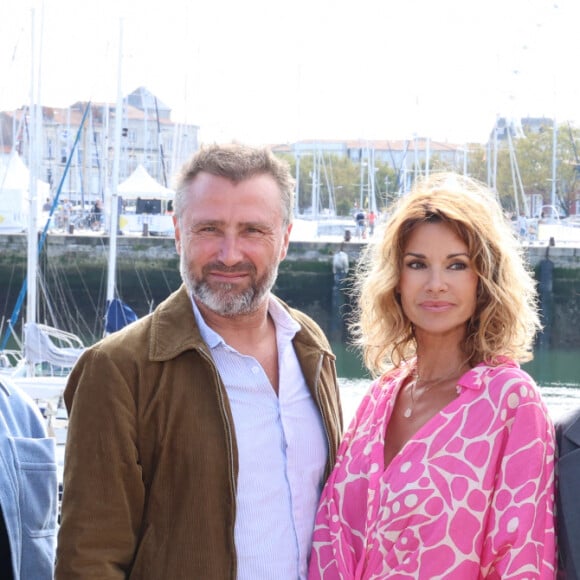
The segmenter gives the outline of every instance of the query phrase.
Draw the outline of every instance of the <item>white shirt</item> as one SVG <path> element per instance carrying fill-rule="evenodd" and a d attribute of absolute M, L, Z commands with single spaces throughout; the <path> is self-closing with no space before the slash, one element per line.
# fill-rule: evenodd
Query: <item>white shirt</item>
<path fill-rule="evenodd" d="M 218 370 L 225 385 L 233 416 L 239 459 L 239 474 L 237 484 L 237 515 L 235 525 L 235 541 L 238 564 L 238 580 L 277 580 L 306 579 L 315 515 L 320 495 L 328 447 L 321 416 L 307 387 L 291 341 L 300 327 L 271 296 L 268 310 L 276 326 L 279 370 L 279 392 L 277 396 L 262 367 L 253 357 L 243 355 L 227 345 L 220 335 L 207 326 L 194 302 L 194 312 L 202 337 L 210 349 Z"/>
<path fill-rule="evenodd" d="M 349 269 L 349 259 L 347 254 L 342 249 L 334 254 L 333 259 L 333 273 L 347 273 Z"/>

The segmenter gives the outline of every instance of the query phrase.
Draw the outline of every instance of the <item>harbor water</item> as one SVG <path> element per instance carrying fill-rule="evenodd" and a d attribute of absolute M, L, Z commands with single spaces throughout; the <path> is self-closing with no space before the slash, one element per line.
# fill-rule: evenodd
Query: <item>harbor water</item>
<path fill-rule="evenodd" d="M 556 420 L 564 414 L 573 409 L 580 407 L 580 358 L 578 350 L 557 350 L 552 349 L 535 351 L 533 360 L 521 366 L 534 378 L 538 385 L 545 401 L 552 419 Z M 337 370 L 339 377 L 344 421 L 346 427 L 352 418 L 361 399 L 371 384 L 372 379 L 365 371 L 359 355 L 351 348 L 341 343 L 333 343 L 333 349 L 337 357 Z"/>
<path fill-rule="evenodd" d="M 523 367 L 531 374 L 539 385 L 551 417 L 554 421 L 563 414 L 570 410 L 580 406 L 580 357 L 577 351 L 559 351 L 549 350 L 536 353 L 534 360 Z M 339 377 L 344 423 L 345 429 L 350 422 L 360 401 L 371 384 L 371 379 L 365 372 L 360 357 L 343 343 L 333 343 L 333 349 L 337 357 L 337 370 Z M 57 459 L 59 476 L 61 482 L 64 465 L 64 440 L 57 447 Z"/>

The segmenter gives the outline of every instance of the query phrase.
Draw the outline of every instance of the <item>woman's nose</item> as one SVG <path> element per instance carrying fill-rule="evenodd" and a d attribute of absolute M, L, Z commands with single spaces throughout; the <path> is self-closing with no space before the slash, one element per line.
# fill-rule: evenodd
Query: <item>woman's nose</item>
<path fill-rule="evenodd" d="M 442 292 L 447 290 L 447 284 L 444 273 L 439 270 L 440 269 L 432 268 L 430 272 L 429 278 L 427 284 L 427 290 L 430 292 Z"/>

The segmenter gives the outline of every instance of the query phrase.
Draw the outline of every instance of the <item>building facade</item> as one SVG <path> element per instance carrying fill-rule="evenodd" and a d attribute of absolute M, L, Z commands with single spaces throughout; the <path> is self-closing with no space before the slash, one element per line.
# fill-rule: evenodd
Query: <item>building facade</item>
<path fill-rule="evenodd" d="M 41 160 L 37 177 L 49 183 L 53 194 L 61 186 L 61 199 L 69 199 L 74 202 L 91 202 L 105 197 L 105 193 L 111 186 L 115 153 L 116 105 L 111 103 L 77 102 L 66 108 L 42 107 L 41 133 L 38 156 Z M 144 87 L 140 87 L 124 98 L 122 107 L 121 150 L 119 154 L 119 183 L 130 175 L 141 164 L 153 178 L 166 187 L 171 187 L 171 181 L 174 174 L 199 146 L 198 139 L 199 127 L 195 125 L 184 125 L 171 121 L 171 109 L 159 100 Z M 0 147 L 5 155 L 15 149 L 27 163 L 29 157 L 31 128 L 29 107 L 23 107 L 14 111 L 0 112 Z"/>

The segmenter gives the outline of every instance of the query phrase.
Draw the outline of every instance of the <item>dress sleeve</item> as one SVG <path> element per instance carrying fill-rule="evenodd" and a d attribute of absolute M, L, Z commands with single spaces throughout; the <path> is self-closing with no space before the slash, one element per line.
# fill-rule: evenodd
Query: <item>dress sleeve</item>
<path fill-rule="evenodd" d="M 495 480 L 482 556 L 482 570 L 487 578 L 531 578 L 545 580 L 554 580 L 556 559 L 554 515 L 554 467 L 555 439 L 554 428 L 547 409 L 533 380 L 521 370 L 515 376 L 506 380 L 499 403 L 501 407 L 497 425 L 491 425 L 491 432 L 503 433 L 494 440 L 497 462 L 496 473 L 490 472 L 487 477 Z"/>
<path fill-rule="evenodd" d="M 336 464 L 323 490 L 316 516 L 309 570 L 309 580 L 336 580 L 342 578 L 354 578 L 357 564 L 354 554 L 357 550 L 349 548 L 355 546 L 363 540 L 355 529 L 350 528 L 342 512 L 345 508 L 344 497 L 341 490 L 344 486 L 348 465 L 349 450 L 356 435 L 356 445 L 364 445 L 365 436 L 360 433 L 363 424 L 375 405 L 377 389 L 382 388 L 380 378 L 372 384 L 360 403 L 339 447 Z M 366 513 L 364 509 L 360 515 L 363 519 Z M 351 492 L 348 497 L 354 497 Z"/>
<path fill-rule="evenodd" d="M 60 580 L 124 579 L 133 559 L 140 525 L 142 519 L 145 492 L 137 447 L 136 403 L 129 386 L 117 367 L 108 355 L 94 348 L 83 355 L 72 372 L 64 394 L 70 417 L 65 458 L 62 510 L 62 520 L 58 538 L 56 578 Z"/>

